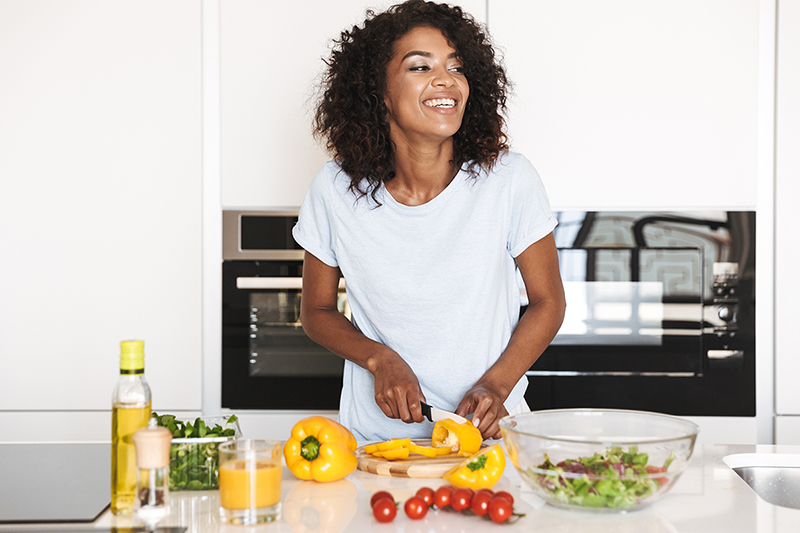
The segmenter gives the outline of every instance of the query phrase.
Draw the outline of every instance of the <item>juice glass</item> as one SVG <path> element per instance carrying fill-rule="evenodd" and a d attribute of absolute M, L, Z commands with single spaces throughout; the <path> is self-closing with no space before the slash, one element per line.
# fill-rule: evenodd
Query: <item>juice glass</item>
<path fill-rule="evenodd" d="M 226 522 L 239 525 L 249 525 L 276 520 L 281 516 L 281 478 L 282 474 L 281 447 L 279 442 L 256 439 L 238 439 L 224 443 L 219 446 L 219 469 L 220 515 Z"/>

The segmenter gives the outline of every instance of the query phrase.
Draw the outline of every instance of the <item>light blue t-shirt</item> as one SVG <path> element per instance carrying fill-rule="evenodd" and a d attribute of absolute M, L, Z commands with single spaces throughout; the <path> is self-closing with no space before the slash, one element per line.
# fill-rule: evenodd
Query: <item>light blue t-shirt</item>
<path fill-rule="evenodd" d="M 539 174 L 525 157 L 514 152 L 502 155 L 491 172 L 472 177 L 462 169 L 443 192 L 425 204 L 411 207 L 398 203 L 383 186 L 376 192 L 380 207 L 368 196 L 359 198 L 347 189 L 351 179 L 334 163 L 327 163 L 316 175 L 306 195 L 293 236 L 304 249 L 331 267 L 339 267 L 344 277 L 353 323 L 366 337 L 389 346 L 404 358 L 416 375 L 428 403 L 441 409 L 454 410 L 465 393 L 502 354 L 519 319 L 520 289 L 514 258 L 553 230 L 556 224 Z M 338 419 L 360 440 L 383 440 L 394 437 L 430 437 L 432 423 L 410 424 L 386 417 L 374 401 L 374 378 L 368 370 L 346 360 Z M 514 408 L 523 398 L 528 379 L 523 375 L 505 402 L 506 409 Z"/>

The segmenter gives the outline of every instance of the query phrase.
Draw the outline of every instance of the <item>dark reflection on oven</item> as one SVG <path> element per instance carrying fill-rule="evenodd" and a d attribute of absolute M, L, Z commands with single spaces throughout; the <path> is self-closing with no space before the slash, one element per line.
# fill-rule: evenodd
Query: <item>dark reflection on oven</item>
<path fill-rule="evenodd" d="M 300 290 L 271 290 L 262 292 L 253 292 L 249 293 L 250 313 L 249 336 L 249 373 L 250 377 L 307 376 L 342 376 L 344 362 L 342 359 L 315 343 L 304 333 L 300 319 L 300 304 L 302 295 Z M 350 313 L 345 291 L 340 290 L 338 301 L 339 311 L 349 318 Z"/>

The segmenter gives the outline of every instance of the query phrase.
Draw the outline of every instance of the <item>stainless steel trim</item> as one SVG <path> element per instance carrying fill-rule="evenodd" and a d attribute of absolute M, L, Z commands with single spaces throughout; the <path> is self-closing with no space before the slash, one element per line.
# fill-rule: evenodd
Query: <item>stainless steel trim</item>
<path fill-rule="evenodd" d="M 302 289 L 302 277 L 236 277 L 236 285 L 237 289 L 285 290 L 298 290 Z M 340 278 L 339 283 L 339 289 L 345 289 L 345 282 L 344 278 Z"/>
<path fill-rule="evenodd" d="M 548 371 L 527 371 L 525 376 L 540 377 L 563 377 L 586 376 L 600 376 L 623 377 L 659 377 L 690 378 L 697 377 L 700 375 L 692 372 L 648 372 L 626 371 Z"/>
<path fill-rule="evenodd" d="M 256 211 L 252 210 L 223 210 L 222 223 L 223 227 L 222 238 L 222 250 L 223 260 L 303 260 L 304 250 L 241 250 L 240 235 L 240 220 L 243 215 L 256 216 L 298 216 L 299 210 Z"/>
<path fill-rule="evenodd" d="M 708 350 L 707 354 L 709 359 L 717 360 L 738 359 L 744 359 L 744 351 L 740 350 Z"/>

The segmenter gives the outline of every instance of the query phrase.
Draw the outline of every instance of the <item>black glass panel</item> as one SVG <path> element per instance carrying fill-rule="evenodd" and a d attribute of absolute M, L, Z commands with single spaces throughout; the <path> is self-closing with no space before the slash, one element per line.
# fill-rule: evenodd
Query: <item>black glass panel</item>
<path fill-rule="evenodd" d="M 241 219 L 241 226 L 240 245 L 242 250 L 275 250 L 302 249 L 294 240 L 291 234 L 292 229 L 297 221 L 297 217 L 255 216 L 244 215 Z"/>

